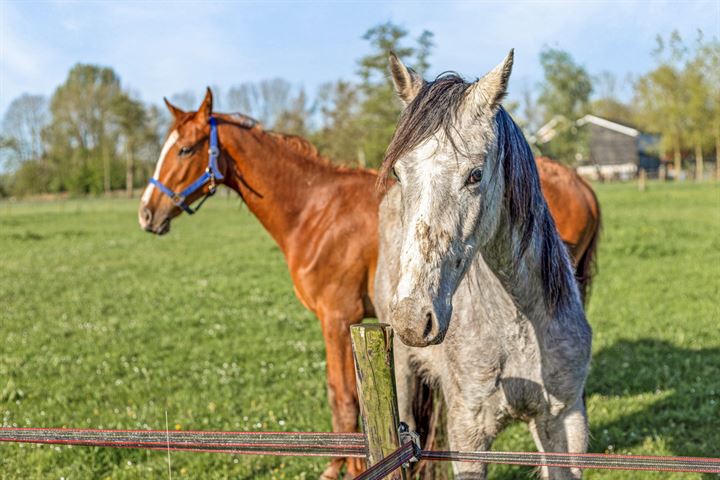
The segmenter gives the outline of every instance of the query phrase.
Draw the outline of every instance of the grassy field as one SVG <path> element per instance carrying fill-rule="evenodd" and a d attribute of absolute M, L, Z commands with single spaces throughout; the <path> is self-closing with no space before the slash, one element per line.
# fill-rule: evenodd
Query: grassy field
<path fill-rule="evenodd" d="M 326 401 L 324 348 L 318 323 L 295 299 L 281 252 L 237 199 L 214 198 L 196 217 L 176 219 L 171 234 L 158 239 L 138 229 L 134 202 L 122 200 L 73 200 L 51 203 L 0 203 L 0 412 L 3 426 L 164 429 L 166 411 L 171 429 L 329 431 L 330 416 Z M 649 191 L 639 194 L 633 185 L 597 185 L 604 215 L 600 265 L 588 312 L 594 331 L 594 360 L 587 388 L 593 452 L 720 456 L 720 191 L 717 186 L 649 184 Z M 0 478 L 111 478 L 115 479 L 168 478 L 166 453 L 94 448 L 0 445 Z M 300 458 L 252 457 L 173 452 L 173 478 L 316 478 L 326 461 Z M 505 431 L 495 444 L 496 449 L 534 449 L 525 425 L 516 425 Z M 704 478 L 699 475 L 637 474 L 591 471 L 586 478 Z M 491 478 L 529 478 L 530 469 L 491 466 Z"/>

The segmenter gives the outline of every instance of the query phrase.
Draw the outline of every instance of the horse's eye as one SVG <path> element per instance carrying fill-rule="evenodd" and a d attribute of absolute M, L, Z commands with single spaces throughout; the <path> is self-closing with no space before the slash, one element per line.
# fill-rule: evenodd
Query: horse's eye
<path fill-rule="evenodd" d="M 180 156 L 185 156 L 190 155 L 193 151 L 193 147 L 187 146 L 180 148 L 179 153 Z"/>
<path fill-rule="evenodd" d="M 392 171 L 392 175 L 397 182 L 400 183 L 401 183 L 398 175 L 395 168 L 393 166 Z"/>
<path fill-rule="evenodd" d="M 482 168 L 478 167 L 475 167 L 470 173 L 466 182 L 467 185 L 471 185 L 479 183 L 482 179 Z"/>

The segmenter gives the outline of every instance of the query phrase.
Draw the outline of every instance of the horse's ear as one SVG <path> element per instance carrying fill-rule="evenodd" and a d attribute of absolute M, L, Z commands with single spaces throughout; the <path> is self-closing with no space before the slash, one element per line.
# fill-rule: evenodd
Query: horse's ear
<path fill-rule="evenodd" d="M 202 123 L 206 123 L 210 118 L 212 114 L 212 108 L 213 98 L 211 90 L 209 87 L 207 87 L 206 94 L 204 99 L 197 112 L 197 116 L 198 120 Z"/>
<path fill-rule="evenodd" d="M 511 49 L 504 61 L 475 83 L 471 88 L 471 98 L 475 107 L 488 108 L 493 111 L 496 110 L 507 93 L 507 87 L 512 69 L 514 58 L 514 49 Z"/>
<path fill-rule="evenodd" d="M 393 51 L 389 56 L 389 63 L 393 82 L 398 95 L 405 105 L 407 105 L 412 102 L 419 92 L 423 84 L 423 79 L 414 71 L 410 68 L 406 67 Z"/>
<path fill-rule="evenodd" d="M 184 115 L 185 115 L 186 112 L 185 112 L 179 108 L 170 103 L 170 102 L 166 97 L 162 97 L 168 109 L 173 116 L 176 120 Z"/>

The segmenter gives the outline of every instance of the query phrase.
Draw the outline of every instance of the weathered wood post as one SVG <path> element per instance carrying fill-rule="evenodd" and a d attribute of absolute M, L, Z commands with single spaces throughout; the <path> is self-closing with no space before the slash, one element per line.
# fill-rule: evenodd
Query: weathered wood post
<path fill-rule="evenodd" d="M 355 367 L 357 388 L 363 427 L 368 443 L 368 467 L 372 466 L 388 455 L 397 450 L 400 446 L 398 431 L 399 419 L 394 371 L 393 348 L 393 331 L 388 324 L 357 324 L 351 326 L 351 336 Z M 406 480 L 406 474 L 402 468 L 386 478 Z"/>

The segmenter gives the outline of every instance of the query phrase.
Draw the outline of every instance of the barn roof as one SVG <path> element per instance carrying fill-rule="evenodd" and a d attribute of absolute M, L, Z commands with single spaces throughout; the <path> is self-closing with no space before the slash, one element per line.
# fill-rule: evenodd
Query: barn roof
<path fill-rule="evenodd" d="M 637 129 L 593 115 L 588 114 L 576 121 L 577 126 L 582 126 L 589 123 L 633 137 L 637 137 L 640 133 Z"/>
<path fill-rule="evenodd" d="M 591 124 L 620 133 L 632 137 L 637 137 L 642 133 L 634 128 L 590 114 L 588 114 L 579 119 L 574 123 L 578 126 L 582 126 L 587 124 Z M 556 127 L 563 121 L 566 121 L 564 117 L 559 115 L 554 117 L 548 122 L 539 128 L 531 140 L 541 143 L 546 143 L 553 139 L 557 133 Z"/>

